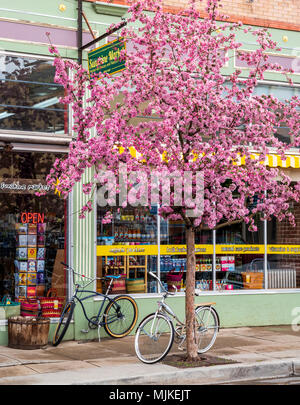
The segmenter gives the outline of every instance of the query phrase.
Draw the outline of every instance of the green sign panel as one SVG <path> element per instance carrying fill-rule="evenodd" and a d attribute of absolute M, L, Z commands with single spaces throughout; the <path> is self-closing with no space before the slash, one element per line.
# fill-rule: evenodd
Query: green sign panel
<path fill-rule="evenodd" d="M 120 55 L 121 51 L 125 49 L 125 43 L 122 37 L 97 48 L 93 50 L 88 53 L 88 64 L 89 72 L 90 76 L 97 74 L 101 72 L 103 73 L 114 74 L 121 71 L 125 69 L 125 59 L 120 60 Z"/>

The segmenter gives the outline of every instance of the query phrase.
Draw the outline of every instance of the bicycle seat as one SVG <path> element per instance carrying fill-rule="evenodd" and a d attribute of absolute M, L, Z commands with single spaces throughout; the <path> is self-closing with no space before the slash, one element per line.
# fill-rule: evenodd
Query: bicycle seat
<path fill-rule="evenodd" d="M 105 275 L 106 278 L 110 278 L 117 279 L 121 277 L 120 275 L 116 276 L 117 275 Z"/>

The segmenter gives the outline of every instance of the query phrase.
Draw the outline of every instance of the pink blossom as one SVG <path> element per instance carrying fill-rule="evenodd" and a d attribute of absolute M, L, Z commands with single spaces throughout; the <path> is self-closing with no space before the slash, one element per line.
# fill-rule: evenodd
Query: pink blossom
<path fill-rule="evenodd" d="M 138 0 L 129 9 L 127 28 L 122 28 L 120 35 L 126 39 L 126 53 L 121 53 L 126 62 L 126 69 L 116 76 L 101 73 L 95 77 L 90 78 L 88 72 L 74 62 L 57 57 L 54 63 L 56 70 L 56 81 L 65 87 L 65 96 L 62 101 L 72 105 L 75 139 L 71 142 L 68 157 L 56 162 L 48 177 L 49 184 L 54 188 L 58 178 L 60 192 L 65 197 L 81 179 L 87 168 L 94 167 L 97 173 L 104 167 L 117 175 L 120 161 L 127 164 L 128 172 L 142 170 L 150 177 L 154 170 L 163 173 L 204 172 L 204 191 L 203 212 L 198 218 L 186 218 L 189 200 L 181 208 L 161 207 L 160 214 L 166 218 L 189 220 L 193 227 L 216 227 L 221 223 L 242 220 L 246 222 L 251 230 L 257 229 L 252 217 L 261 213 L 267 220 L 274 216 L 280 219 L 286 218 L 294 225 L 294 216 L 288 211 L 289 201 L 300 201 L 300 185 L 294 186 L 289 177 L 275 168 L 270 168 L 263 163 L 270 152 L 278 153 L 283 159 L 288 148 L 300 146 L 300 100 L 295 96 L 284 102 L 272 95 L 255 95 L 254 91 L 259 80 L 263 80 L 266 72 L 270 70 L 282 74 L 290 80 L 290 71 L 268 61 L 268 52 L 279 51 L 278 46 L 266 29 L 257 29 L 237 23 L 219 24 L 219 0 L 207 0 L 207 18 L 202 18 L 193 1 L 184 12 L 173 14 L 163 12 L 162 2 L 151 0 Z M 234 51 L 239 54 L 239 58 L 248 65 L 247 77 L 238 68 L 226 78 L 223 74 L 230 53 Z M 276 129 L 282 125 L 289 127 L 292 142 L 289 146 L 276 137 Z M 258 47 L 251 52 L 243 50 L 243 45 L 235 39 L 238 33 L 246 35 L 250 42 L 256 41 Z M 83 186 L 83 193 L 90 194 L 92 189 L 92 181 Z M 81 210 L 82 217 L 92 209 L 92 203 L 88 203 Z M 86 104 L 82 102 L 87 90 L 90 92 Z M 132 156 L 131 146 L 138 152 L 138 157 Z M 131 27 L 132 23 L 138 23 L 139 29 L 135 30 Z M 107 214 L 105 221 L 111 220 L 111 214 Z M 253 159 L 253 150 L 258 155 L 257 159 Z M 69 70 L 73 72 L 72 79 L 68 74 Z M 91 130 L 95 131 L 95 136 L 91 137 Z M 245 163 L 239 165 L 241 158 Z M 254 205 L 254 195 L 257 199 Z"/>

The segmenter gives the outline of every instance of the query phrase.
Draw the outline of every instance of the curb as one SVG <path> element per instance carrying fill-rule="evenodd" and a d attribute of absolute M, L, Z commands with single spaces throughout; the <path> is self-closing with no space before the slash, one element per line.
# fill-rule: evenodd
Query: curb
<path fill-rule="evenodd" d="M 153 373 L 146 375 L 137 375 L 128 377 L 111 379 L 101 379 L 101 381 L 89 381 L 81 382 L 80 385 L 152 385 L 171 384 L 183 385 L 183 381 L 187 379 L 186 384 L 193 383 L 203 385 L 217 383 L 231 382 L 245 380 L 254 380 L 265 378 L 272 378 L 287 377 L 295 375 L 295 371 L 300 370 L 300 359 L 290 359 L 288 360 L 283 360 L 265 361 L 258 364 L 249 363 L 247 364 L 240 364 L 213 366 L 164 372 Z"/>

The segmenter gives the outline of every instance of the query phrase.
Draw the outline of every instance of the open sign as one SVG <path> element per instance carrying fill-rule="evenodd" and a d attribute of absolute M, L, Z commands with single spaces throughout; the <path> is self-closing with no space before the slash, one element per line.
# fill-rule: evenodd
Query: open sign
<path fill-rule="evenodd" d="M 28 223 L 38 224 L 39 223 L 44 223 L 44 219 L 45 215 L 44 213 L 37 213 L 23 212 L 21 215 L 21 221 L 23 224 Z"/>

